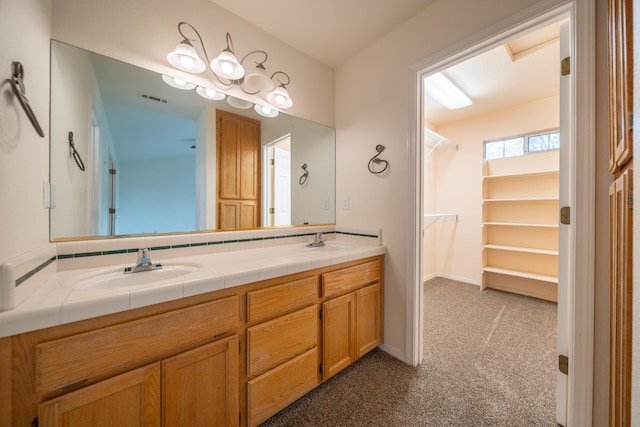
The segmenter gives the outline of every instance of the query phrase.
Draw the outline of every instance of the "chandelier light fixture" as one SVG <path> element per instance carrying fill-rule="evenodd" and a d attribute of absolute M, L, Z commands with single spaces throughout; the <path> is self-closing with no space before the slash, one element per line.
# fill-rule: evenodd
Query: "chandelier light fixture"
<path fill-rule="evenodd" d="M 206 60 L 218 83 L 225 87 L 238 87 L 248 95 L 262 95 L 265 99 L 265 105 L 255 104 L 255 110 L 261 114 L 271 117 L 278 114 L 276 109 L 283 109 L 290 108 L 293 103 L 286 86 L 290 84 L 290 77 L 284 71 L 276 71 L 269 76 L 264 65 L 269 57 L 264 50 L 254 50 L 249 52 L 238 61 L 234 51 L 233 42 L 230 34 L 226 32 L 226 46 L 215 59 L 210 60 L 199 32 L 190 24 L 183 21 L 178 24 L 178 31 L 183 39 L 174 50 L 167 55 L 168 62 L 179 70 L 191 73 L 203 73 L 207 68 L 207 64 L 202 60 L 194 47 L 193 43 L 198 41 Z M 198 86 L 196 90 L 200 95 L 208 99 L 223 99 L 225 95 L 212 89 Z M 163 80 L 172 86 L 182 89 L 193 89 L 196 85 L 163 75 Z M 190 39 L 183 31 L 184 25 L 192 29 L 198 39 Z M 253 60 L 252 64 L 248 66 L 250 56 Z M 249 69 L 248 73 L 245 68 Z"/>

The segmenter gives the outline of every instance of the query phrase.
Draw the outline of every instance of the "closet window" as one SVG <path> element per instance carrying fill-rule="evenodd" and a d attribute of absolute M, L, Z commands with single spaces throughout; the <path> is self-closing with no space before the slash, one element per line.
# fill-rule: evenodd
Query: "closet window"
<path fill-rule="evenodd" d="M 487 160 L 510 157 L 520 156 L 529 153 L 559 149 L 559 131 L 551 131 L 553 132 L 537 133 L 487 141 L 484 142 L 484 158 Z"/>

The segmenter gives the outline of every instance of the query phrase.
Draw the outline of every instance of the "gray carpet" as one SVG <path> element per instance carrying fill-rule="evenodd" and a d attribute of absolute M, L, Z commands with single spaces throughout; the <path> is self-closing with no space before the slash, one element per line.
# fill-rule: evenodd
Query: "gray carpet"
<path fill-rule="evenodd" d="M 263 427 L 290 426 L 555 426 L 555 388 L 556 304 L 522 296 L 490 290 L 481 292 L 478 287 L 445 279 L 437 278 L 425 283 L 425 356 L 421 365 L 413 368 L 376 349 L 328 381 L 263 423 Z"/>

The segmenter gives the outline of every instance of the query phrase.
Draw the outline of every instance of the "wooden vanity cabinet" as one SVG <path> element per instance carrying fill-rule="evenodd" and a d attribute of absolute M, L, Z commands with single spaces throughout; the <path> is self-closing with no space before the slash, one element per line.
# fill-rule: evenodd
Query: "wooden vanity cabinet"
<path fill-rule="evenodd" d="M 255 321 L 267 320 L 247 328 L 247 425 L 252 426 L 257 425 L 301 397 L 319 384 L 318 334 L 319 322 L 317 275 L 312 275 L 301 279 L 281 284 L 247 293 L 247 318 Z"/>
<path fill-rule="evenodd" d="M 366 263 L 327 273 L 322 275 L 322 285 L 324 301 L 322 305 L 323 349 L 323 380 L 328 379 L 380 344 L 383 338 L 382 325 L 383 302 L 382 293 L 382 263 L 379 259 Z"/>
<path fill-rule="evenodd" d="M 38 417 L 38 426 L 171 426 L 194 425 L 219 426 L 255 426 L 287 406 L 382 342 L 383 296 L 383 257 L 377 256 L 177 300 L 16 335 L 0 339 L 0 425 L 29 425 Z"/>

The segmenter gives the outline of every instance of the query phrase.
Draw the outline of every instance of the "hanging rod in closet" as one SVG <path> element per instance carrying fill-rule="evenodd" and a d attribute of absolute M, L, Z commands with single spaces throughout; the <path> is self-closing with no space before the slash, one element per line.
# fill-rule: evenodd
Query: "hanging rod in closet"
<path fill-rule="evenodd" d="M 459 220 L 459 214 L 424 214 L 424 224 L 423 230 L 425 230 L 437 222 L 442 218 L 455 218 L 456 222 Z"/>
<path fill-rule="evenodd" d="M 425 127 L 424 130 L 424 145 L 430 147 L 430 151 L 428 151 L 424 156 L 429 156 L 433 151 L 439 148 L 454 148 L 458 151 L 458 145 L 439 134 Z"/>

